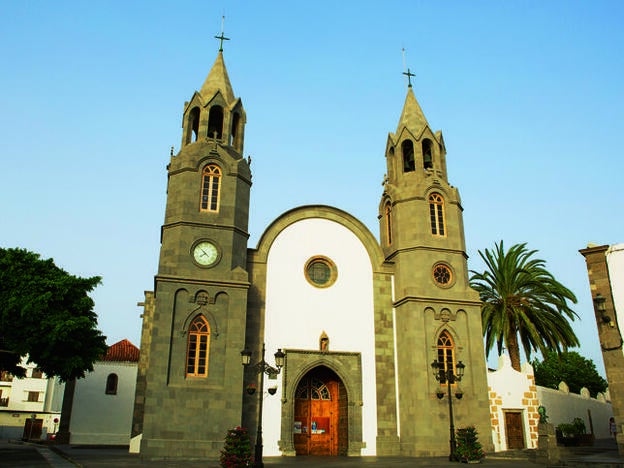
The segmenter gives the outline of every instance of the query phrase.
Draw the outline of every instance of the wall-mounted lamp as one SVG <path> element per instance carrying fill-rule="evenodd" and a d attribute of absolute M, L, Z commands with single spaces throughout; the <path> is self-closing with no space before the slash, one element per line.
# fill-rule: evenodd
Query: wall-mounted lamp
<path fill-rule="evenodd" d="M 605 325 L 609 325 L 611 328 L 615 328 L 615 323 L 611 317 L 607 315 L 606 308 L 606 300 L 599 292 L 593 300 L 596 312 L 600 315 L 602 321 Z"/>

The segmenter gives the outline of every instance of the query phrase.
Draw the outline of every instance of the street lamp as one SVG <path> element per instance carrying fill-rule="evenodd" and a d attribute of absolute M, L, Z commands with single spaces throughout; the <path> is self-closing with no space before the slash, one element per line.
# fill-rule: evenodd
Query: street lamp
<path fill-rule="evenodd" d="M 449 442 L 450 446 L 449 461 L 455 461 L 455 456 L 456 444 L 451 390 L 451 386 L 453 383 L 461 381 L 464 374 L 465 366 L 460 360 L 456 365 L 456 374 L 453 373 L 452 366 L 445 370 L 444 363 L 437 360 L 435 360 L 430 364 L 437 382 L 442 382 L 446 381 L 449 406 L 449 424 L 450 438 Z M 444 398 L 444 393 L 439 389 L 435 395 L 440 399 Z M 464 394 L 460 391 L 456 391 L 456 398 L 461 399 Z"/>
<path fill-rule="evenodd" d="M 253 365 L 253 369 L 260 375 L 259 400 L 259 405 L 258 424 L 256 438 L 256 442 L 254 454 L 254 468 L 263 468 L 262 454 L 263 450 L 262 433 L 262 416 L 263 406 L 264 374 L 274 376 L 279 374 L 284 364 L 285 357 L 285 353 L 280 349 L 274 354 L 276 367 L 273 367 L 265 361 L 265 345 L 263 342 L 262 351 L 262 360 Z M 250 366 L 252 353 L 250 350 L 246 349 L 241 352 L 241 361 L 243 366 Z"/>
<path fill-rule="evenodd" d="M 612 328 L 616 327 L 614 322 L 612 318 L 607 315 L 606 303 L 606 299 L 599 292 L 593 300 L 595 306 L 595 310 L 600 314 L 602 322 L 609 325 Z"/>

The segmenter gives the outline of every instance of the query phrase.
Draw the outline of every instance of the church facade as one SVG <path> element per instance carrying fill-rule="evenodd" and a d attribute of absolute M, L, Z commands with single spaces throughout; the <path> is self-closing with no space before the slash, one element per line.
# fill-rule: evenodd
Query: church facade
<path fill-rule="evenodd" d="M 379 239 L 359 220 L 335 207 L 316 205 L 297 207 L 281 215 L 265 229 L 255 249 L 247 245 L 252 174 L 249 161 L 243 155 L 246 115 L 241 99 L 234 96 L 221 50 L 201 89 L 184 105 L 182 146 L 169 162 L 166 212 L 161 234 L 160 262 L 153 292 L 145 294 L 141 351 L 132 435 L 142 435 L 141 454 L 146 459 L 178 458 L 197 459 L 218 457 L 228 429 L 244 425 L 255 441 L 259 412 L 258 388 L 264 388 L 262 414 L 264 455 L 432 456 L 449 454 L 449 416 L 445 375 L 433 375 L 432 360 L 443 369 L 457 373 L 460 360 L 466 366 L 463 380 L 452 383 L 453 405 L 456 427 L 476 425 L 486 451 L 492 448 L 486 372 L 478 294 L 469 287 L 460 197 L 457 189 L 448 183 L 443 133 L 432 131 L 410 85 L 396 131 L 388 135 L 385 154 L 385 170 L 379 158 L 380 177 L 386 173 L 378 207 Z M 241 350 L 252 350 L 252 365 L 260 360 L 265 346 L 268 363 L 274 367 L 272 355 L 279 349 L 285 354 L 280 372 L 260 372 L 257 365 L 241 366 Z"/>

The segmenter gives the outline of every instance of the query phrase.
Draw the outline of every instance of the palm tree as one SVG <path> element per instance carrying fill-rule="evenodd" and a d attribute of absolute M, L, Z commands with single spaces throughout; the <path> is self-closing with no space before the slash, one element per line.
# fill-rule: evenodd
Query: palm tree
<path fill-rule="evenodd" d="M 493 251 L 487 249 L 479 254 L 487 266 L 483 273 L 472 271 L 471 285 L 480 295 L 482 302 L 482 323 L 487 355 L 496 343 L 499 356 L 504 346 L 507 348 L 513 368 L 520 371 L 520 342 L 526 356 L 529 360 L 532 351 L 539 350 L 543 355 L 552 350 L 558 352 L 567 351 L 569 347 L 579 346 L 579 342 L 569 322 L 579 317 L 567 304 L 577 302 L 575 295 L 558 281 L 545 268 L 545 261 L 532 257 L 538 251 L 526 249 L 526 243 L 514 245 L 505 253 L 502 240 Z"/>

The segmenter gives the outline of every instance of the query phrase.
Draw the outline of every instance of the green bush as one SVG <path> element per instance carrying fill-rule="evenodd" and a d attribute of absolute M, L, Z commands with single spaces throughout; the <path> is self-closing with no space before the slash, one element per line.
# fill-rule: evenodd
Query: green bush
<path fill-rule="evenodd" d="M 223 468 L 241 468 L 251 466 L 251 445 L 247 429 L 239 427 L 236 428 L 229 430 L 226 436 L 223 450 L 221 452 L 220 463 Z"/>
<path fill-rule="evenodd" d="M 456 459 L 461 461 L 466 460 L 479 460 L 485 457 L 482 446 L 478 440 L 478 432 L 474 426 L 467 427 L 458 429 L 456 433 L 456 444 L 455 455 Z"/>
<path fill-rule="evenodd" d="M 586 427 L 583 418 L 574 418 L 571 423 L 563 423 L 559 424 L 556 428 L 564 437 L 572 437 L 586 433 Z"/>

